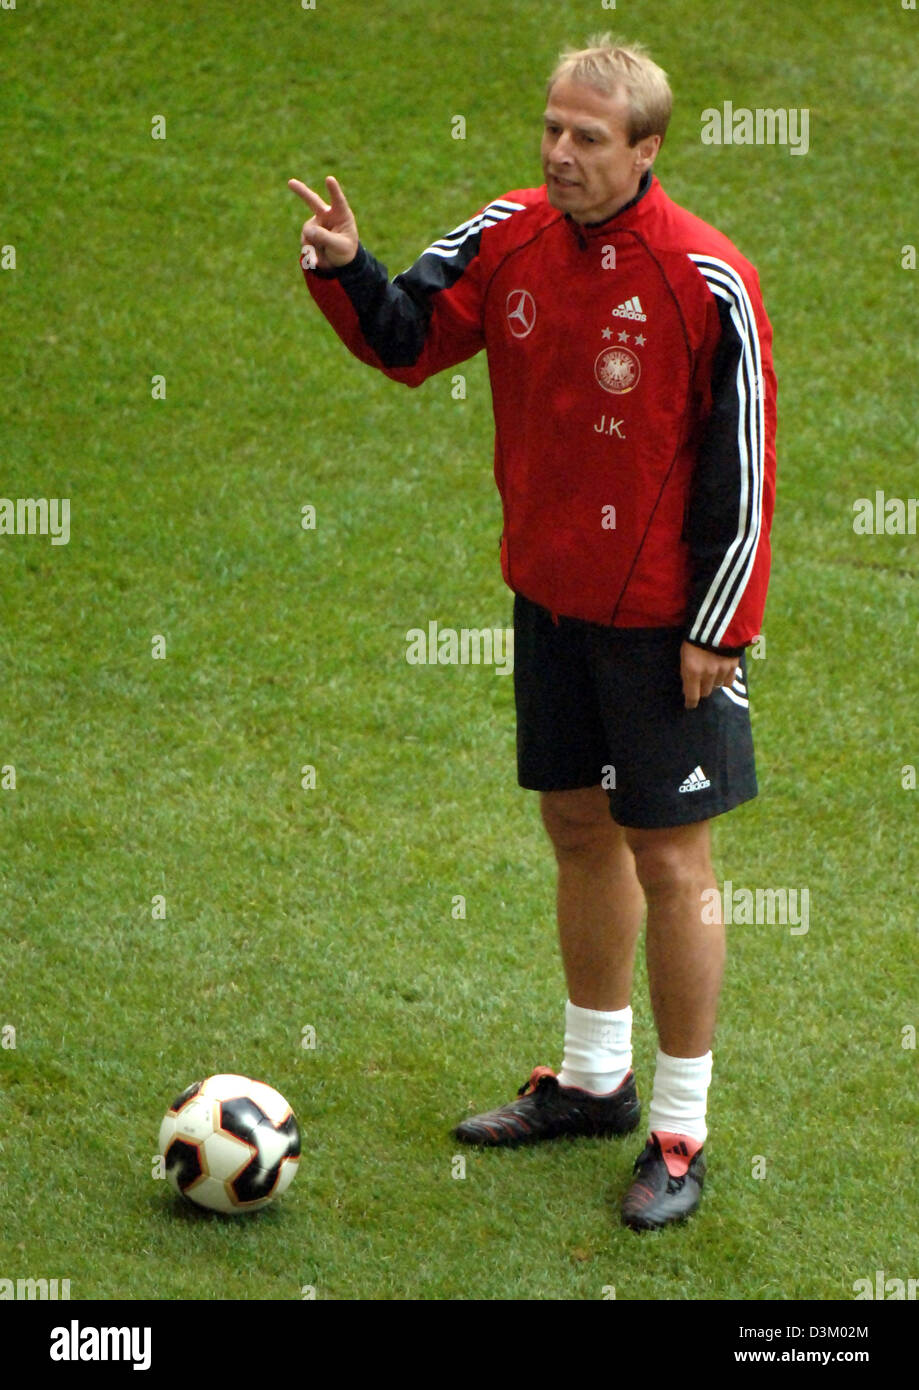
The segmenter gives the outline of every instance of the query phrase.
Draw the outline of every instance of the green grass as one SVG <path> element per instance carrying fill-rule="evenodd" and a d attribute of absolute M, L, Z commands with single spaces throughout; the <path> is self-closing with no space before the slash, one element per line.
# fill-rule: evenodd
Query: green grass
<path fill-rule="evenodd" d="M 916 276 L 900 269 L 900 246 L 919 238 L 913 183 L 916 16 L 891 5 L 817 8 L 637 0 L 620 17 L 585 3 L 324 3 L 75 5 L 21 3 L 1 13 L 5 179 L 0 245 L 16 245 L 17 269 L 0 275 L 5 330 L 2 495 L 72 498 L 72 541 L 0 537 L 0 766 L 16 765 L 17 790 L 0 792 L 0 1025 L 15 1025 L 17 1048 L 0 1050 L 0 1277 L 70 1277 L 74 1298 L 296 1299 L 307 1283 L 324 1299 L 596 1299 L 612 1283 L 619 1299 L 850 1299 L 856 1277 L 919 1274 L 913 1168 L 917 1055 L 900 1044 L 915 1016 L 916 793 L 900 788 L 900 766 L 919 763 L 916 723 L 917 537 L 854 537 L 851 504 L 858 495 L 915 493 Z M 780 394 L 780 476 L 765 661 L 750 663 L 762 797 L 717 825 L 717 873 L 737 884 L 809 887 L 811 931 L 739 926 L 731 931 L 710 1112 L 712 1166 L 703 1215 L 686 1229 L 639 1240 L 615 1224 L 636 1141 L 467 1156 L 466 1179 L 453 1179 L 450 1125 L 468 1110 L 504 1100 L 538 1060 L 558 1064 L 564 992 L 554 935 L 552 866 L 533 797 L 515 787 L 512 684 L 489 668 L 411 668 L 404 633 L 416 625 L 507 626 L 512 602 L 497 573 L 500 508 L 491 477 L 491 405 L 483 361 L 466 365 L 467 400 L 451 400 L 449 374 L 410 394 L 352 361 L 308 301 L 296 261 L 302 211 L 285 179 L 339 174 L 367 244 L 395 271 L 493 195 L 540 181 L 537 147 L 543 80 L 561 43 L 580 40 L 608 20 L 647 43 L 672 76 L 677 112 L 657 169 L 669 193 L 724 229 L 758 266 L 775 332 Z M 283 1090 L 301 1118 L 305 1157 L 291 1193 L 258 1217 L 233 1223 L 178 1207 L 150 1175 L 160 1114 L 178 1089 L 214 1070 L 249 1071 Z M 698 113 L 723 102 L 811 108 L 811 153 L 701 146 Z M 634 997 L 638 1082 L 649 1097 L 655 1045 L 642 966 Z M 317 766 L 317 790 L 300 790 L 300 767 Z M 318 507 L 317 530 L 299 529 L 305 502 Z M 453 114 L 467 116 L 467 141 L 450 140 Z M 167 140 L 150 140 L 153 115 L 167 116 Z M 467 897 L 466 921 L 451 918 L 452 895 Z M 166 401 L 150 399 L 155 373 L 167 379 Z M 153 635 L 166 637 L 166 660 L 151 660 Z M 300 1048 L 303 1025 L 316 1027 L 316 1050 Z"/>

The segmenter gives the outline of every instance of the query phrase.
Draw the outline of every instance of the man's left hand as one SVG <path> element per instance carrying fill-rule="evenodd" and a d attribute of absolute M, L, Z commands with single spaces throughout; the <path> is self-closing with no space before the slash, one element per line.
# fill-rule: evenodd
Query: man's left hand
<path fill-rule="evenodd" d="M 731 685 L 739 665 L 739 659 L 735 656 L 723 656 L 707 651 L 685 640 L 681 647 L 681 675 L 685 707 L 689 709 L 697 708 L 700 700 L 706 698 L 718 687 Z"/>

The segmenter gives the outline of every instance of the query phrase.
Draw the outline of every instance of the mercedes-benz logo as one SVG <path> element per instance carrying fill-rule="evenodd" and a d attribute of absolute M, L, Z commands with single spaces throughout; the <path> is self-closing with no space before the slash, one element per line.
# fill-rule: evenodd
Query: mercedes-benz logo
<path fill-rule="evenodd" d="M 536 309 L 534 299 L 528 291 L 521 289 L 517 289 L 508 294 L 506 302 L 506 309 L 508 324 L 513 335 L 518 338 L 523 338 L 529 335 L 535 325 Z"/>

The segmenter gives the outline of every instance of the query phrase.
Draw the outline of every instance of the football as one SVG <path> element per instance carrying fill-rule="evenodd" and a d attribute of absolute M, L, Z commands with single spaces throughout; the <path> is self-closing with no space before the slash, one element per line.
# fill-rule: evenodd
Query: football
<path fill-rule="evenodd" d="M 166 1175 L 174 1189 L 199 1206 L 227 1214 L 249 1213 L 265 1206 L 289 1187 L 299 1166 L 300 1134 L 294 1113 L 282 1094 L 267 1084 L 236 1074 L 218 1074 L 188 1086 L 173 1102 L 164 1116 L 159 1133 L 159 1150 L 165 1161 Z"/>

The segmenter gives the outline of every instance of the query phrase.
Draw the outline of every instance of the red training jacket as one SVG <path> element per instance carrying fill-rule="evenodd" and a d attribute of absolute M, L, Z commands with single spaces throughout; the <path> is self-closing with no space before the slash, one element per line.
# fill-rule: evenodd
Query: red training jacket
<path fill-rule="evenodd" d="M 682 626 L 689 641 L 711 650 L 739 653 L 761 630 L 770 564 L 769 530 L 774 506 L 776 387 L 771 355 L 772 334 L 754 268 L 721 233 L 673 203 L 649 173 L 634 200 L 602 224 L 581 226 L 548 203 L 545 187 L 510 192 L 427 248 L 411 268 L 393 280 L 361 244 L 354 261 L 335 272 L 303 268 L 310 294 L 357 358 L 410 387 L 487 349 L 496 427 L 494 471 L 503 504 L 502 570 L 508 586 L 554 614 L 615 626 Z"/>

